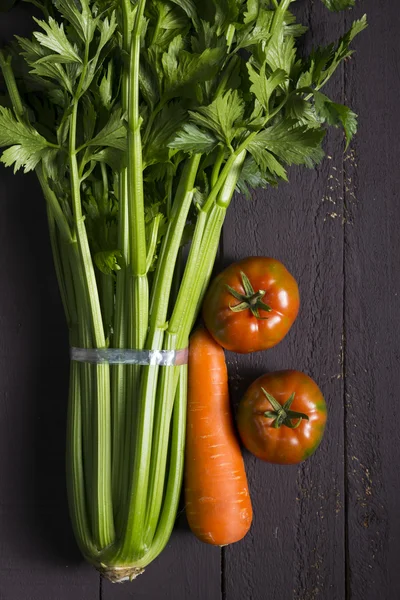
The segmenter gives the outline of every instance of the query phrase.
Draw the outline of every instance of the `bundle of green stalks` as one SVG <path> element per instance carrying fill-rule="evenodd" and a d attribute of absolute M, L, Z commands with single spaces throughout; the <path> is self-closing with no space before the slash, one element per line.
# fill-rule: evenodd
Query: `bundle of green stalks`
<path fill-rule="evenodd" d="M 338 41 L 304 56 L 298 50 L 298 42 L 307 32 L 290 11 L 293 0 L 56 0 L 33 2 L 44 13 L 31 40 L 18 38 L 13 46 L 0 52 L 0 65 L 8 98 L 0 108 L 0 146 L 5 148 L 1 160 L 5 165 L 36 172 L 46 203 L 51 244 L 72 347 L 87 349 L 185 350 L 211 275 L 225 216 L 235 190 L 249 195 L 249 189 L 274 185 L 287 178 L 286 167 L 293 164 L 312 167 L 323 158 L 322 143 L 326 125 L 343 126 L 348 144 L 356 128 L 356 115 L 347 107 L 332 101 L 320 91 L 344 58 L 351 54 L 349 46 L 354 36 L 367 25 L 363 17 Z M 187 367 L 183 365 L 90 363 L 73 360 L 71 364 L 67 449 L 69 504 L 74 533 L 83 555 L 113 582 L 135 577 L 163 550 L 172 532 L 180 495 L 185 441 Z M 352 0 L 323 1 L 332 10 L 351 7 Z"/>

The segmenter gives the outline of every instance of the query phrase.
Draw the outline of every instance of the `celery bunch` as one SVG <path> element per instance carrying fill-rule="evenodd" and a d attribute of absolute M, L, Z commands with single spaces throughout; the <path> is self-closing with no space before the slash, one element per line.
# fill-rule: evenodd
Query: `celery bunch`
<path fill-rule="evenodd" d="M 351 55 L 350 42 L 367 24 L 363 16 L 340 40 L 305 57 L 299 54 L 297 41 L 307 32 L 290 11 L 293 0 L 77 0 L 34 1 L 44 14 L 31 40 L 18 38 L 14 47 L 0 53 L 0 65 L 10 101 L 0 108 L 0 145 L 5 148 L 0 161 L 14 169 L 35 170 L 47 204 L 50 238 L 72 346 L 87 348 L 185 349 L 213 268 L 225 215 L 235 190 L 248 194 L 250 188 L 266 187 L 287 179 L 288 164 L 312 166 L 323 158 L 322 143 L 326 125 L 342 126 L 348 143 L 356 129 L 356 115 L 347 107 L 330 100 L 321 90 L 343 59 Z M 180 493 L 185 437 L 186 367 L 95 365 L 72 362 L 68 427 L 68 483 L 70 511 L 76 538 L 84 556 L 113 581 L 134 577 L 162 551 L 172 531 Z M 350 7 L 353 0 L 323 0 L 330 9 Z M 182 248 L 189 244 L 188 259 L 183 261 Z"/>

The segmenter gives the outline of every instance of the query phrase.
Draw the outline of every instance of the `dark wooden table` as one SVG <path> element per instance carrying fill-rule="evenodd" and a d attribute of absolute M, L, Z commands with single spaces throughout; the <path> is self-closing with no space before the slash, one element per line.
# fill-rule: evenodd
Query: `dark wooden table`
<path fill-rule="evenodd" d="M 250 254 L 271 255 L 283 261 L 300 282 L 302 301 L 301 316 L 284 342 L 271 352 L 245 357 L 228 355 L 232 398 L 236 403 L 250 382 L 265 371 L 284 368 L 304 370 L 320 383 L 329 405 L 329 423 L 324 441 L 315 456 L 298 467 L 271 466 L 245 455 L 255 513 L 253 529 L 243 542 L 221 550 L 201 544 L 189 533 L 182 514 L 170 543 L 159 559 L 135 583 L 116 586 L 100 580 L 99 575 L 82 561 L 73 539 L 68 519 L 64 478 L 64 437 L 68 375 L 67 339 L 47 235 L 44 204 L 35 179 L 0 168 L 0 600 L 224 600 L 397 600 L 400 596 L 400 508 L 400 427 L 400 213 L 398 201 L 400 180 L 399 38 L 400 14 L 397 0 L 363 0 L 354 12 L 330 17 L 318 0 L 300 0 L 295 7 L 310 28 L 314 44 L 335 39 L 355 16 L 367 11 L 371 27 L 356 40 L 357 55 L 338 74 L 330 89 L 339 103 L 347 101 L 360 116 L 360 131 L 350 150 L 344 154 L 342 133 L 331 131 L 326 142 L 327 157 L 316 171 L 291 170 L 291 185 L 256 193 L 252 201 L 237 197 L 225 226 L 219 267 Z M 0 42 L 27 28 L 27 6 L 10 15 L 0 17 Z"/>

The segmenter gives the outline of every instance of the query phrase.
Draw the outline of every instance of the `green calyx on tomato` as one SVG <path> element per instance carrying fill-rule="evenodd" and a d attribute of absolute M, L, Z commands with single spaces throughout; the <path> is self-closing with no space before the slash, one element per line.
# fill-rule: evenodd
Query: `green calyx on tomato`
<path fill-rule="evenodd" d="M 268 418 L 274 419 L 273 424 L 273 428 L 278 428 L 284 425 L 292 429 L 296 429 L 300 424 L 303 419 L 309 420 L 308 414 L 290 410 L 292 404 L 295 397 L 295 393 L 292 393 L 288 400 L 287 400 L 283 406 L 270 394 L 263 388 L 261 388 L 263 392 L 268 399 L 274 410 L 264 412 L 264 416 Z M 295 423 L 292 422 L 296 419 Z"/>
<path fill-rule="evenodd" d="M 265 319 L 269 317 L 261 317 L 259 311 L 261 309 L 268 312 L 272 311 L 271 307 L 266 304 L 262 301 L 267 291 L 263 290 L 255 291 L 249 279 L 245 273 L 241 270 L 240 274 L 245 294 L 241 294 L 229 285 L 225 284 L 231 295 L 233 295 L 240 303 L 234 306 L 229 306 L 230 310 L 234 312 L 239 312 L 250 309 L 253 315 L 258 319 Z"/>

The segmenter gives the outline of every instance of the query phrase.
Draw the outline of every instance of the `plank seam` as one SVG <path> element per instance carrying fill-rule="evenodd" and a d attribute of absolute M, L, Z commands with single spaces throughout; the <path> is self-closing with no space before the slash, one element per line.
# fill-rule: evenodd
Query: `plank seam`
<path fill-rule="evenodd" d="M 345 562 L 344 566 L 345 582 L 345 599 L 350 600 L 351 592 L 350 578 L 349 541 L 349 491 L 348 470 L 349 466 L 348 455 L 348 433 L 347 420 L 348 416 L 347 403 L 347 342 L 346 338 L 347 328 L 346 312 L 347 290 L 347 277 L 346 256 L 347 236 L 346 219 L 348 215 L 346 183 L 346 160 L 345 153 L 343 153 L 342 162 L 342 185 L 343 207 L 343 304 L 342 327 L 342 366 L 343 388 L 343 421 L 344 477 L 344 556 Z M 346 62 L 343 67 L 343 103 L 346 104 L 347 80 L 348 73 Z M 349 22 L 346 16 L 343 16 L 343 23 L 346 28 Z"/>
<path fill-rule="evenodd" d="M 221 548 L 220 552 L 221 564 L 221 598 L 222 600 L 226 600 L 227 598 L 226 583 L 226 579 L 225 575 L 226 571 L 226 556 L 225 549 Z"/>

